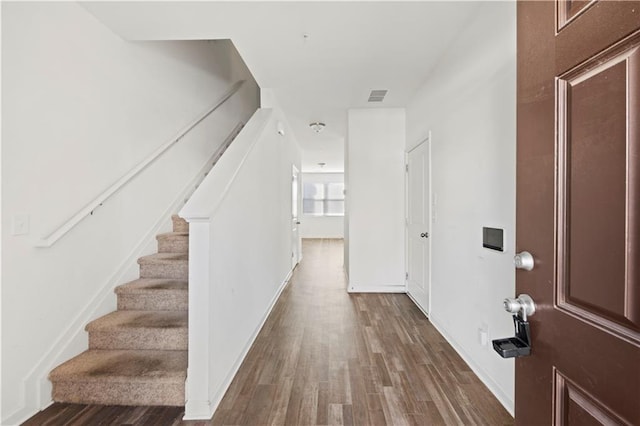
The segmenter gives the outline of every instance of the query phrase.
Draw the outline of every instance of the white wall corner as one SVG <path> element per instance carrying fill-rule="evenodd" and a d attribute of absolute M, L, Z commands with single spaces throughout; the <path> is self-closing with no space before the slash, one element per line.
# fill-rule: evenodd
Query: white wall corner
<path fill-rule="evenodd" d="M 209 400 L 203 401 L 196 401 L 191 399 L 187 399 L 185 406 L 185 414 L 183 418 L 184 421 L 193 420 L 207 420 L 212 418 L 215 412 L 216 407 Z M 188 387 L 188 380 L 187 385 Z"/>
<path fill-rule="evenodd" d="M 279 108 L 280 104 L 277 98 L 273 89 L 267 88 L 260 88 L 260 108 Z"/>
<path fill-rule="evenodd" d="M 201 219 L 185 218 L 189 223 L 189 291 L 188 366 L 186 386 L 186 393 L 188 397 L 185 408 L 185 419 L 210 419 L 215 409 L 208 398 L 211 392 L 209 362 L 212 355 L 210 349 L 212 344 L 210 310 L 210 260 L 211 256 L 210 235 L 210 223 L 208 219 Z"/>

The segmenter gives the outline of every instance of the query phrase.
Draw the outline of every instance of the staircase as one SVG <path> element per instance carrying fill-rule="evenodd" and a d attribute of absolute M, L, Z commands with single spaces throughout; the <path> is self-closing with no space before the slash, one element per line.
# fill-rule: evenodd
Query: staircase
<path fill-rule="evenodd" d="M 52 399 L 57 402 L 110 405 L 152 405 L 183 406 L 185 402 L 185 384 L 187 368 L 188 320 L 188 223 L 174 214 L 173 232 L 157 235 L 158 253 L 137 259 L 140 266 L 140 278 L 115 289 L 118 299 L 117 310 L 91 322 L 85 328 L 89 335 L 89 349 L 54 369 L 49 376 L 53 386 Z"/>

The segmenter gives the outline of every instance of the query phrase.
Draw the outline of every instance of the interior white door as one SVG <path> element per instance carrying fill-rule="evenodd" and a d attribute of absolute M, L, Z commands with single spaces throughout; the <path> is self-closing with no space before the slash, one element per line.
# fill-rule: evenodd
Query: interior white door
<path fill-rule="evenodd" d="M 301 243 L 299 233 L 299 227 L 300 223 L 299 218 L 299 204 L 300 196 L 299 171 L 294 165 L 292 168 L 291 210 L 292 224 L 292 245 L 291 263 L 292 270 L 298 264 L 301 259 Z"/>
<path fill-rule="evenodd" d="M 430 240 L 430 205 L 429 140 L 425 140 L 409 152 L 407 158 L 407 259 L 407 292 L 425 313 L 429 314 Z"/>

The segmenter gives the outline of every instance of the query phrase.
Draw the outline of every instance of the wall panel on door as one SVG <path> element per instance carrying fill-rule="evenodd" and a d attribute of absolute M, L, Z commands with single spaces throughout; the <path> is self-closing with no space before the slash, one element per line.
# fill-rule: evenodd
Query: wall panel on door
<path fill-rule="evenodd" d="M 556 425 L 598 426 L 607 425 L 624 424 L 624 420 L 618 417 L 605 407 L 598 403 L 597 399 L 590 395 L 566 377 L 556 369 L 554 369 L 554 387 L 555 401 L 553 418 Z"/>
<path fill-rule="evenodd" d="M 639 120 L 628 120 L 629 117 L 640 117 L 635 100 L 639 95 L 627 89 L 639 81 L 640 34 L 635 34 L 560 76 L 558 80 L 558 168 L 559 172 L 558 227 L 558 288 L 557 303 L 559 307 L 596 324 L 637 341 L 640 328 L 640 291 L 634 288 L 639 261 L 638 254 L 638 217 L 633 213 L 635 205 L 637 211 L 639 164 L 637 139 Z"/>
<path fill-rule="evenodd" d="M 558 31 L 565 27 L 570 21 L 578 17 L 582 13 L 588 9 L 591 5 L 595 4 L 595 0 L 558 0 L 557 5 Z"/>

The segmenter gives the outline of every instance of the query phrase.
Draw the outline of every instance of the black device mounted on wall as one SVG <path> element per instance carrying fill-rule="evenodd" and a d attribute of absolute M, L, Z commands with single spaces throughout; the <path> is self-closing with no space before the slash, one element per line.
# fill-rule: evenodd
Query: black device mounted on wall
<path fill-rule="evenodd" d="M 499 228 L 483 227 L 483 247 L 494 250 L 502 252 L 504 251 L 504 230 Z"/>

